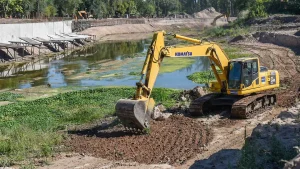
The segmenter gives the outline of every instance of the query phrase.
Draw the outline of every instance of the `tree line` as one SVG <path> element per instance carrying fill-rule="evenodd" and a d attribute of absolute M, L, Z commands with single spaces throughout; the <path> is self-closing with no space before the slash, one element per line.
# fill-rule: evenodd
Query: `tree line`
<path fill-rule="evenodd" d="M 249 17 L 260 17 L 272 13 L 283 13 L 300 14 L 300 0 L 0 0 L 0 17 L 27 18 L 41 18 L 58 16 L 56 17 L 72 17 L 76 16 L 78 11 L 86 11 L 93 15 L 96 18 L 117 17 L 121 17 L 127 14 L 132 16 L 155 17 L 165 17 L 171 14 L 193 14 L 209 7 L 214 7 L 219 13 L 227 13 L 233 16 L 237 16 L 241 10 L 249 10 Z"/>

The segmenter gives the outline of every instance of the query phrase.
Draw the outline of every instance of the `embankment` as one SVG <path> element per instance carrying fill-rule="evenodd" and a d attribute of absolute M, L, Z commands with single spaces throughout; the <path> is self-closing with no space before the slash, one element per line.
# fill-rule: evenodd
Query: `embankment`
<path fill-rule="evenodd" d="M 258 32 L 254 34 L 253 33 L 253 37 L 257 38 L 257 40 L 263 43 L 271 43 L 280 46 L 289 47 L 287 48 L 292 48 L 299 47 L 300 45 L 300 36 L 298 36 L 287 34 L 278 33 L 262 32 Z"/>
<path fill-rule="evenodd" d="M 196 18 L 192 19 L 151 19 L 137 20 L 140 22 L 135 22 L 128 20 L 111 20 L 109 23 L 106 19 L 105 21 L 100 20 L 96 22 L 92 22 L 92 27 L 80 32 L 86 34 L 92 34 L 96 35 L 98 40 L 105 36 L 110 35 L 122 34 L 145 33 L 149 33 L 154 32 L 159 30 L 174 31 L 179 30 L 183 28 L 193 28 L 202 29 L 206 27 L 210 27 L 213 20 L 213 18 Z M 222 25 L 227 24 L 226 19 L 221 19 L 217 21 L 217 25 Z M 234 20 L 234 18 L 231 19 Z"/>

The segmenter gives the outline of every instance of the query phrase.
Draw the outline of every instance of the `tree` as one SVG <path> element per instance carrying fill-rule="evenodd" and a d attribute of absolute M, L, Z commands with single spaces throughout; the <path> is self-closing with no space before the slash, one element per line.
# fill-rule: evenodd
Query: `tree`
<path fill-rule="evenodd" d="M 52 17 L 56 15 L 57 13 L 57 9 L 52 5 L 48 5 L 44 10 L 44 15 L 47 17 Z"/>
<path fill-rule="evenodd" d="M 250 18 L 263 17 L 267 16 L 266 7 L 266 3 L 270 2 L 268 1 L 270 0 L 255 0 L 255 1 L 250 7 L 249 11 L 249 15 L 248 17 Z"/>
<path fill-rule="evenodd" d="M 77 12 L 79 9 L 78 10 L 79 6 L 84 2 L 81 0 L 68 0 L 66 3 L 66 10 L 65 8 L 67 14 L 75 16 Z M 81 8 L 80 10 L 82 10 Z"/>
<path fill-rule="evenodd" d="M 31 18 L 31 14 L 33 14 L 35 10 L 35 0 L 23 0 L 23 10 L 26 17 L 27 18 Z"/>
<path fill-rule="evenodd" d="M 147 3 L 144 10 L 142 14 L 145 16 L 151 16 L 155 14 L 155 8 L 154 4 Z"/>

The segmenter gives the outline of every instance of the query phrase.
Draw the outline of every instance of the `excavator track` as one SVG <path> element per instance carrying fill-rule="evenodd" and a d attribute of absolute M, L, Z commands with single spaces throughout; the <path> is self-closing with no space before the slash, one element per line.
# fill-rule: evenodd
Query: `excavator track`
<path fill-rule="evenodd" d="M 230 114 L 232 118 L 246 119 L 252 117 L 262 110 L 263 108 L 271 106 L 276 104 L 276 95 L 274 94 L 259 94 L 242 97 L 241 96 L 237 96 L 223 95 L 215 93 L 212 93 L 199 98 L 190 103 L 189 111 L 192 116 L 200 116 L 207 115 L 211 110 L 216 109 L 222 109 L 222 108 L 230 106 L 231 108 L 231 114 Z"/>
<path fill-rule="evenodd" d="M 274 94 L 258 94 L 256 95 L 247 96 L 239 100 L 232 105 L 231 112 L 231 117 L 236 118 L 241 118 L 245 119 L 250 118 L 257 114 L 258 111 L 266 107 L 275 105 L 276 103 L 276 95 Z"/>
<path fill-rule="evenodd" d="M 211 108 L 211 106 L 210 101 L 218 97 L 220 94 L 215 93 L 211 93 L 203 96 L 191 102 L 189 107 L 189 111 L 192 116 L 200 116 L 208 114 L 208 112 Z"/>

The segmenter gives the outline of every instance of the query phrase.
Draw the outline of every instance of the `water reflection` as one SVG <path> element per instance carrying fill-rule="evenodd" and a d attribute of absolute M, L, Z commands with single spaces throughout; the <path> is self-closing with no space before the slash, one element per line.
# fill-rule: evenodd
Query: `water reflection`
<path fill-rule="evenodd" d="M 27 88 L 46 84 L 54 88 L 68 86 L 134 86 L 139 77 L 129 75 L 129 71 L 140 72 L 144 61 L 147 49 L 151 41 L 149 40 L 140 40 L 142 41 L 104 43 L 98 44 L 90 48 L 85 48 L 68 56 L 60 55 L 23 64 L 16 64 L 0 68 L 0 88 Z M 156 87 L 162 87 L 186 89 L 191 88 L 197 85 L 186 78 L 186 76 L 198 71 L 209 69 L 209 63 L 208 59 L 202 57 L 195 59 L 195 63 L 185 68 L 169 73 L 164 73 L 159 75 L 156 82 Z"/>

